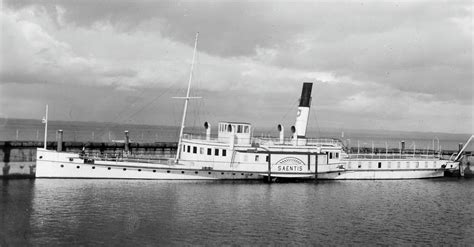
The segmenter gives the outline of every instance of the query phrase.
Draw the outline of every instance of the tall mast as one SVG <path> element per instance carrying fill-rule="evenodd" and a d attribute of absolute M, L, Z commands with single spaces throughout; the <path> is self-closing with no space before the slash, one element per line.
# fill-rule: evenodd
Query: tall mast
<path fill-rule="evenodd" d="M 48 148 L 47 147 L 47 136 L 48 120 L 48 105 L 46 105 L 46 109 L 45 116 L 43 119 L 43 123 L 45 124 L 45 128 L 44 141 L 44 149 Z"/>
<path fill-rule="evenodd" d="M 180 130 L 179 138 L 176 157 L 175 162 L 179 162 L 178 161 L 180 157 L 181 150 L 181 146 L 185 122 L 187 109 L 188 104 L 190 97 L 190 89 L 192 80 L 195 57 L 197 48 L 198 36 L 199 33 L 196 33 L 194 48 L 190 74 L 188 83 L 187 92 L 186 94 L 184 108 L 183 113 Z"/>

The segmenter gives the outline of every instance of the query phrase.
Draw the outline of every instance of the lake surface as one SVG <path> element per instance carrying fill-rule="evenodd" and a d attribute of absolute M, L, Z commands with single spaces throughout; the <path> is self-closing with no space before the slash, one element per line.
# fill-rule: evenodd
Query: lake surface
<path fill-rule="evenodd" d="M 3 180 L 0 186 L 0 246 L 49 245 L 109 245 L 146 246 L 179 245 L 377 245 L 381 244 L 398 245 L 472 245 L 474 241 L 474 179 L 443 178 L 427 180 L 360 181 L 340 181 L 269 184 L 258 182 L 194 182 L 172 181 L 50 179 L 22 180 Z"/>

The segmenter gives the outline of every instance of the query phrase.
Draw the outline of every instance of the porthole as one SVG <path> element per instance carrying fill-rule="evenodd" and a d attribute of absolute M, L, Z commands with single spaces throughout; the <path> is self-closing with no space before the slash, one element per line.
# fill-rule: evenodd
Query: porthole
<path fill-rule="evenodd" d="M 195 170 L 195 174 L 198 174 L 197 170 L 196 172 Z"/>
<path fill-rule="evenodd" d="M 156 170 L 153 170 L 154 173 L 156 173 Z"/>
<path fill-rule="evenodd" d="M 213 174 L 210 172 L 208 172 L 208 174 Z"/>
<path fill-rule="evenodd" d="M 81 166 L 77 166 L 77 169 L 81 168 L 79 167 Z"/>
<path fill-rule="evenodd" d="M 59 166 L 62 168 L 65 166 L 62 164 Z"/>
<path fill-rule="evenodd" d="M 141 169 L 138 169 L 138 172 L 141 172 Z"/>
<path fill-rule="evenodd" d="M 341 175 L 341 173 L 338 173 L 338 175 Z"/>
<path fill-rule="evenodd" d="M 42 159 L 43 157 L 44 156 L 39 156 L 39 159 Z"/>
<path fill-rule="evenodd" d="M 108 167 L 108 170 L 111 170 L 111 167 Z"/>
<path fill-rule="evenodd" d="M 126 171 L 126 168 L 123 168 L 123 171 Z"/>
<path fill-rule="evenodd" d="M 241 175 L 244 175 L 244 173 L 241 173 Z"/>
<path fill-rule="evenodd" d="M 168 173 L 170 173 L 169 169 L 167 172 Z"/>
<path fill-rule="evenodd" d="M 222 172 L 221 175 L 224 175 L 224 172 Z"/>
<path fill-rule="evenodd" d="M 250 175 L 251 176 L 253 176 L 252 172 Z"/>
<path fill-rule="evenodd" d="M 69 158 L 69 161 L 73 162 L 71 161 L 75 160 L 73 158 Z"/>
<path fill-rule="evenodd" d="M 95 169 L 95 166 L 92 166 L 92 169 Z"/>
<path fill-rule="evenodd" d="M 236 175 L 236 173 L 232 173 L 232 175 Z"/>
<path fill-rule="evenodd" d="M 182 171 L 180 172 L 183 174 L 186 172 Z"/>

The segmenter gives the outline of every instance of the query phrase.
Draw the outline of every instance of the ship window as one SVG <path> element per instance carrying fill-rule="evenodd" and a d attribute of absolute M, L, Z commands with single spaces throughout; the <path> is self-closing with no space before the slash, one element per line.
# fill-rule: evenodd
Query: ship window
<path fill-rule="evenodd" d="M 204 152 L 204 148 L 200 147 L 200 154 L 203 154 Z"/>
<path fill-rule="evenodd" d="M 167 172 L 168 173 L 170 173 L 169 169 Z"/>
<path fill-rule="evenodd" d="M 401 163 L 399 162 L 397 162 L 397 168 L 400 168 L 401 167 Z"/>
<path fill-rule="evenodd" d="M 126 168 L 123 168 L 123 171 L 126 171 Z"/>
<path fill-rule="evenodd" d="M 217 156 L 219 155 L 219 149 L 216 148 L 214 153 L 216 157 Z"/>
<path fill-rule="evenodd" d="M 339 153 L 335 153 L 337 159 L 338 157 L 339 159 Z"/>
<path fill-rule="evenodd" d="M 212 174 L 212 172 L 208 172 L 208 174 Z"/>
<path fill-rule="evenodd" d="M 81 168 L 79 167 L 81 166 L 77 166 L 77 169 Z"/>
<path fill-rule="evenodd" d="M 195 146 L 193 146 L 193 153 L 197 153 L 197 147 Z"/>
<path fill-rule="evenodd" d="M 329 154 L 329 159 L 333 159 L 333 153 L 331 151 Z"/>
<path fill-rule="evenodd" d="M 95 169 L 95 166 L 92 166 L 92 169 Z"/>
<path fill-rule="evenodd" d="M 266 155 L 266 162 L 269 162 L 269 155 Z"/>
<path fill-rule="evenodd" d="M 198 171 L 195 171 L 195 174 L 198 174 Z"/>
<path fill-rule="evenodd" d="M 190 153 L 191 151 L 190 150 L 191 146 L 188 145 L 187 148 L 187 152 Z"/>
<path fill-rule="evenodd" d="M 226 150 L 224 148 L 222 151 L 222 156 L 226 156 Z"/>
<path fill-rule="evenodd" d="M 415 162 L 415 167 L 418 168 L 419 168 L 419 162 Z"/>
<path fill-rule="evenodd" d="M 258 162 L 259 160 L 259 155 L 256 155 L 255 157 L 255 161 Z"/>
<path fill-rule="evenodd" d="M 382 162 L 378 162 L 378 168 L 381 168 L 382 164 Z"/>
<path fill-rule="evenodd" d="M 249 126 L 244 126 L 244 133 L 249 133 Z"/>
<path fill-rule="evenodd" d="M 183 174 L 186 172 L 182 171 L 180 172 Z"/>
<path fill-rule="evenodd" d="M 182 147 L 183 152 L 186 152 L 186 145 L 183 145 L 183 149 Z"/>
<path fill-rule="evenodd" d="M 108 170 L 111 170 L 111 167 L 108 167 Z"/>
<path fill-rule="evenodd" d="M 141 169 L 138 169 L 138 172 L 141 172 Z"/>
<path fill-rule="evenodd" d="M 388 168 L 391 168 L 391 162 L 389 160 L 388 164 Z"/>
<path fill-rule="evenodd" d="M 406 168 L 410 168 L 410 162 L 406 162 Z"/>
<path fill-rule="evenodd" d="M 243 125 L 238 125 L 237 129 L 237 133 L 242 133 L 242 129 L 243 131 L 242 126 Z"/>
<path fill-rule="evenodd" d="M 65 166 L 62 164 L 59 166 L 62 168 Z"/>
<path fill-rule="evenodd" d="M 361 162 L 360 160 L 358 163 L 358 168 L 361 168 L 362 167 Z"/>
<path fill-rule="evenodd" d="M 69 158 L 69 162 L 70 160 L 72 163 L 73 159 L 74 158 Z"/>
<path fill-rule="evenodd" d="M 212 155 L 212 151 L 211 148 L 208 148 L 207 150 L 207 154 L 210 155 Z"/>
<path fill-rule="evenodd" d="M 153 170 L 154 174 L 156 171 L 157 170 Z"/>

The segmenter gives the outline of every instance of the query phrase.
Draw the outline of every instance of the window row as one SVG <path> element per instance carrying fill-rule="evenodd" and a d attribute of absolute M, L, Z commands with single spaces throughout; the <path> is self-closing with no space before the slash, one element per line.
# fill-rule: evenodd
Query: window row
<path fill-rule="evenodd" d="M 399 161 L 395 162 L 394 162 L 389 161 L 384 164 L 384 167 L 389 169 L 394 168 L 409 168 L 407 169 L 414 168 L 429 168 L 429 162 L 425 161 L 423 165 L 420 165 L 420 162 L 417 161 L 413 162 L 408 161 L 404 162 Z M 381 168 L 382 168 L 382 162 L 373 162 L 376 163 L 374 167 Z M 372 163 L 374 163 L 370 161 L 366 163 L 368 169 L 372 168 Z M 357 164 L 357 168 L 362 168 L 362 162 L 358 160 Z M 433 167 L 437 167 L 437 162 L 435 161 L 431 163 Z M 348 168 L 351 168 L 351 162 L 348 162 Z"/>
<path fill-rule="evenodd" d="M 238 133 L 250 133 L 250 126 L 246 125 L 240 125 L 223 124 L 219 124 L 219 132 L 231 132 L 233 128 L 235 128 L 235 132 Z"/>
<path fill-rule="evenodd" d="M 326 154 L 329 158 L 330 159 L 338 159 L 339 157 L 339 153 L 337 152 L 326 152 Z"/>
<path fill-rule="evenodd" d="M 206 148 L 188 145 L 183 145 L 183 152 L 198 154 L 205 154 L 205 150 L 207 154 L 207 155 L 211 155 L 214 153 L 215 156 L 219 156 L 219 155 L 224 157 L 227 156 L 227 151 L 226 149 L 210 148 Z"/>

